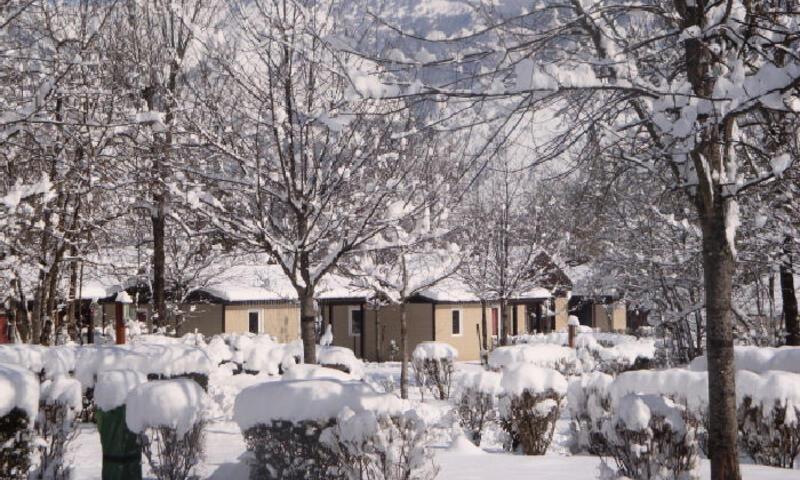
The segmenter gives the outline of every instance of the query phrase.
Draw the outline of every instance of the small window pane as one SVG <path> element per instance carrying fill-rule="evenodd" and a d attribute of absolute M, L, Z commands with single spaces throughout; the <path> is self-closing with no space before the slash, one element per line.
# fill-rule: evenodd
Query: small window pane
<path fill-rule="evenodd" d="M 460 335 L 461 333 L 460 311 L 456 310 L 452 310 L 452 335 Z"/>
<path fill-rule="evenodd" d="M 258 312 L 249 312 L 249 332 L 255 334 L 259 333 L 259 316 Z"/>
<path fill-rule="evenodd" d="M 362 331 L 363 321 L 362 311 L 359 309 L 357 310 L 351 310 L 351 318 L 350 333 L 354 336 L 361 335 Z"/>

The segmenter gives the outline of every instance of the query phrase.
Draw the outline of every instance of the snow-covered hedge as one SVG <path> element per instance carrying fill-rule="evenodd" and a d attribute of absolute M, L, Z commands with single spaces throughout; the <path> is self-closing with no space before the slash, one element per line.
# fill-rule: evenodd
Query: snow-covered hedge
<path fill-rule="evenodd" d="M 467 372 L 461 377 L 458 401 L 455 410 L 458 416 L 459 422 L 466 435 L 474 444 L 479 446 L 485 428 L 496 420 L 497 399 L 501 392 L 501 374 L 496 372 L 488 371 Z"/>
<path fill-rule="evenodd" d="M 261 335 L 253 338 L 244 351 L 248 352 L 244 358 L 243 368 L 247 373 L 266 373 L 270 375 L 278 375 L 290 366 L 301 362 L 303 354 L 302 342 L 299 340 L 284 344 L 274 342 L 269 336 Z"/>
<path fill-rule="evenodd" d="M 558 370 L 566 374 L 576 373 L 572 369 L 578 372 L 584 372 L 601 371 L 607 373 L 616 373 L 649 364 L 655 357 L 656 349 L 655 340 L 651 338 L 639 338 L 629 335 L 588 332 L 581 330 L 577 337 L 574 352 L 575 360 L 562 360 L 561 356 L 555 357 L 562 361 L 567 361 L 566 365 Z M 564 347 L 568 345 L 568 335 L 565 331 L 547 334 L 523 335 L 514 338 L 515 345 L 526 345 L 538 348 L 552 345 Z M 558 368 L 558 365 L 548 365 L 538 358 L 547 358 L 547 354 L 543 350 L 541 354 L 527 353 L 535 361 L 531 362 L 548 368 Z M 550 353 L 557 354 L 553 349 Z M 562 356 L 569 356 L 565 352 Z"/>
<path fill-rule="evenodd" d="M 141 384 L 132 389 L 126 398 L 126 424 L 131 431 L 139 434 L 143 452 L 157 478 L 167 480 L 180 480 L 190 478 L 192 471 L 202 459 L 204 452 L 204 429 L 205 425 L 204 412 L 207 402 L 206 395 L 196 382 L 187 379 L 154 381 Z"/>
<path fill-rule="evenodd" d="M 72 345 L 63 345 L 48 347 L 39 345 L 19 344 L 0 345 L 0 363 L 14 364 L 26 369 L 44 378 L 53 378 L 60 375 L 67 375 L 75 371 L 76 361 L 76 353 L 79 347 Z"/>
<path fill-rule="evenodd" d="M 608 392 L 613 379 L 610 375 L 599 372 L 585 374 L 571 381 L 568 388 L 567 401 L 571 415 L 572 449 L 575 453 L 586 451 L 594 455 L 599 455 L 605 452 L 605 439 L 602 433 L 603 424 L 611 412 L 610 398 Z"/>
<path fill-rule="evenodd" d="M 417 382 L 423 397 L 426 390 L 436 397 L 441 400 L 449 399 L 451 391 L 454 371 L 454 363 L 458 355 L 458 351 L 447 343 L 427 341 L 418 344 L 412 354 L 412 364 Z"/>
<path fill-rule="evenodd" d="M 290 367 L 285 371 L 281 378 L 284 380 L 312 380 L 327 379 L 343 381 L 353 381 L 357 379 L 350 374 L 346 373 L 341 370 L 318 365 L 297 364 Z"/>
<path fill-rule="evenodd" d="M 234 419 L 244 433 L 247 445 L 252 454 L 251 478 L 348 478 L 352 468 L 361 465 L 370 470 L 377 467 L 375 462 L 391 462 L 391 467 L 384 472 L 403 471 L 409 465 L 416 469 L 427 461 L 421 461 L 419 455 L 427 455 L 426 443 L 422 441 L 425 430 L 419 419 L 410 417 L 409 404 L 393 395 L 377 393 L 374 389 L 361 382 L 319 379 L 315 380 L 285 380 L 258 384 L 244 389 L 237 398 L 234 407 Z M 407 478 L 388 475 L 366 478 Z"/>
<path fill-rule="evenodd" d="M 37 413 L 40 393 L 38 381 L 32 372 L 17 365 L 0 363 L 0 447 L 0 470 L 7 479 L 27 479 L 32 457 L 32 430 Z"/>
<path fill-rule="evenodd" d="M 43 382 L 40 387 L 40 403 L 36 427 L 38 458 L 37 474 L 39 478 L 51 478 L 55 479 L 68 478 L 69 467 L 65 462 L 65 452 L 70 441 L 74 439 L 77 434 L 78 415 L 83 407 L 81 385 L 77 380 L 63 376 L 59 376 L 53 379 Z"/>
<path fill-rule="evenodd" d="M 498 370 L 513 364 L 524 363 L 543 368 L 548 368 L 557 370 L 564 375 L 574 375 L 580 371 L 580 364 L 577 359 L 576 350 L 565 346 L 544 343 L 535 345 L 521 344 L 499 347 L 492 351 L 488 359 L 489 369 Z"/>
<path fill-rule="evenodd" d="M 317 359 L 319 364 L 326 367 L 337 369 L 349 374 L 355 378 L 359 379 L 363 378 L 364 372 L 364 366 L 362 361 L 355 356 L 354 352 L 350 349 L 345 347 L 329 346 L 321 345 L 317 347 Z"/>
<path fill-rule="evenodd" d="M 130 391 L 142 384 L 147 382 L 147 378 L 145 374 L 132 370 L 107 370 L 100 373 L 97 378 L 94 389 L 94 400 L 97 408 L 107 412 L 124 405 Z"/>
<path fill-rule="evenodd" d="M 699 462 L 698 448 L 694 436 L 694 429 L 690 428 L 686 421 L 686 407 L 659 395 L 639 395 L 631 394 L 620 398 L 610 422 L 610 428 L 603 428 L 604 448 L 602 455 L 613 458 L 616 469 L 613 478 L 656 479 L 664 479 L 668 478 L 685 479 L 697 478 L 695 471 Z M 608 464 L 604 461 L 604 466 L 607 471 L 614 471 Z"/>
<path fill-rule="evenodd" d="M 541 455 L 545 453 L 552 439 L 553 433 L 568 386 L 566 379 L 556 370 L 537 367 L 531 364 L 521 363 L 510 365 L 504 368 L 501 380 L 501 387 L 504 391 L 499 404 L 500 424 L 509 437 L 508 448 L 515 451 L 520 450 L 527 455 Z"/>
<path fill-rule="evenodd" d="M 786 346 L 777 348 L 767 347 L 745 346 L 735 346 L 734 351 L 735 365 L 737 370 L 745 370 L 758 373 L 770 371 L 784 371 L 800 374 L 800 347 L 796 347 Z M 689 366 L 689 369 L 695 371 L 707 371 L 707 357 L 704 355 L 694 359 Z"/>

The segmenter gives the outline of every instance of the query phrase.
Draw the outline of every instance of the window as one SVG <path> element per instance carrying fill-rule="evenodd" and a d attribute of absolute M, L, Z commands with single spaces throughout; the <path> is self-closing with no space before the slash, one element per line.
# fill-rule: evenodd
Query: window
<path fill-rule="evenodd" d="M 360 336 L 362 332 L 363 324 L 363 313 L 360 307 L 350 307 L 349 326 L 349 336 Z"/>
<path fill-rule="evenodd" d="M 260 333 L 259 316 L 259 311 L 250 311 L 248 314 L 249 332 L 256 334 Z"/>
<path fill-rule="evenodd" d="M 456 336 L 460 336 L 462 334 L 461 321 L 461 310 L 451 310 L 452 326 L 452 335 Z"/>

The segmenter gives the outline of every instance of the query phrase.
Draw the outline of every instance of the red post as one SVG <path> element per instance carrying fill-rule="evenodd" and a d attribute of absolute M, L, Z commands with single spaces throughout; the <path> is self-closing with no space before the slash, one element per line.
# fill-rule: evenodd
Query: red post
<path fill-rule="evenodd" d="M 124 304 L 116 301 L 115 306 L 115 328 L 116 344 L 126 344 L 125 331 L 125 325 L 123 313 L 124 309 Z"/>

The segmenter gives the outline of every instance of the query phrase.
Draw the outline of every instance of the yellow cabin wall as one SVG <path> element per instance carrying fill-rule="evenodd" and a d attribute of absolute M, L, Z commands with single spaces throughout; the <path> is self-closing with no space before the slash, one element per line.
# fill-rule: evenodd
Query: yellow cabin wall
<path fill-rule="evenodd" d="M 300 309 L 298 305 L 284 303 L 276 304 L 236 305 L 225 305 L 225 333 L 244 333 L 249 331 L 249 312 L 258 310 L 261 326 L 261 333 L 270 335 L 276 338 L 278 342 L 285 343 L 300 338 Z"/>

